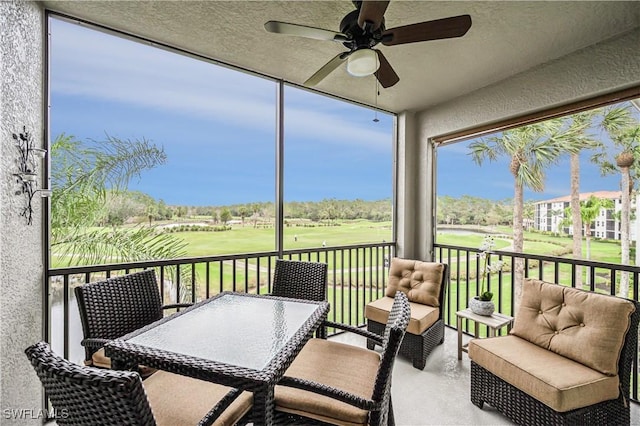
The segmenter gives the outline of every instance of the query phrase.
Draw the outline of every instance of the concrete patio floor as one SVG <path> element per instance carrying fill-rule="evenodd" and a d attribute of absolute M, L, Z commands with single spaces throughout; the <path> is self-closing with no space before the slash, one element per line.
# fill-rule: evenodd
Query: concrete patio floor
<path fill-rule="evenodd" d="M 512 422 L 486 403 L 482 410 L 472 404 L 469 398 L 470 376 L 470 365 L 468 355 L 463 352 L 463 360 L 457 361 L 457 335 L 456 330 L 445 327 L 445 343 L 437 347 L 430 355 L 423 371 L 414 368 L 409 360 L 399 356 L 396 360 L 393 376 L 392 391 L 396 426 L 457 425 L 512 425 Z M 362 347 L 366 347 L 365 339 L 360 336 L 352 334 L 340 334 L 329 339 L 356 345 Z M 631 403 L 631 425 L 640 425 L 640 404 Z M 469 336 L 463 336 L 464 343 L 469 340 Z M 48 426 L 55 426 L 55 422 L 48 422 Z"/>
<path fill-rule="evenodd" d="M 396 424 L 400 426 L 417 425 L 510 425 L 512 422 L 487 404 L 481 410 L 470 402 L 470 360 L 465 352 L 461 361 L 457 359 L 457 332 L 447 327 L 445 331 L 445 342 L 434 350 L 430 355 L 423 371 L 414 368 L 409 360 L 400 356 L 396 360 L 393 376 L 392 394 Z M 341 334 L 330 339 L 365 347 L 365 338 L 352 334 Z M 640 404 L 631 403 L 631 425 L 640 425 Z M 469 339 L 468 335 L 463 337 L 465 344 Z"/>

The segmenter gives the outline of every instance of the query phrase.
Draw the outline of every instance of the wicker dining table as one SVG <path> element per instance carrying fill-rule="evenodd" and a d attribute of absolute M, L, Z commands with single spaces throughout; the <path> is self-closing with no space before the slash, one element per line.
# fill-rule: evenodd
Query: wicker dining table
<path fill-rule="evenodd" d="M 105 345 L 106 355 L 111 358 L 113 367 L 122 369 L 141 364 L 170 372 L 253 392 L 254 398 L 253 418 L 254 424 L 273 424 L 274 401 L 274 387 L 304 345 L 327 316 L 329 309 L 328 303 L 261 295 L 225 292 L 112 341 Z"/>

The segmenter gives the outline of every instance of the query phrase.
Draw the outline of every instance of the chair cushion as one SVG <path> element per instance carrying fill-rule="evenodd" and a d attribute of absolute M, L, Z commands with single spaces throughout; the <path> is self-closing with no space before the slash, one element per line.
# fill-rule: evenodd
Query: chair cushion
<path fill-rule="evenodd" d="M 94 366 L 94 367 L 111 369 L 111 359 L 105 355 L 105 351 L 104 348 L 101 348 L 93 354 L 91 361 L 85 361 L 85 365 Z M 148 367 L 143 365 L 139 365 L 138 370 L 139 374 L 144 378 L 148 377 L 157 371 L 155 368 Z"/>
<path fill-rule="evenodd" d="M 85 365 L 91 365 L 95 367 L 111 369 L 111 359 L 105 355 L 105 348 L 100 348 L 99 350 L 93 353 L 91 361 L 85 361 Z"/>
<path fill-rule="evenodd" d="M 410 302 L 411 314 L 409 323 L 406 332 L 417 335 L 421 334 L 435 323 L 439 318 L 440 312 L 439 308 L 418 303 Z M 386 324 L 388 319 L 389 313 L 394 301 L 391 297 L 386 296 L 371 302 L 365 306 L 365 317 L 370 320 L 377 322 L 381 324 Z"/>
<path fill-rule="evenodd" d="M 540 347 L 516 336 L 511 335 L 484 339 L 474 339 L 470 341 L 468 354 L 473 361 L 497 376 L 558 412 L 564 412 L 617 398 L 619 394 L 619 383 L 618 376 L 608 376 L 577 362 Z"/>
<path fill-rule="evenodd" d="M 398 290 L 403 291 L 407 296 L 410 302 L 414 302 L 436 307 L 439 307 L 439 299 L 443 277 L 444 265 L 440 263 L 428 262 L 397 258 L 392 258 L 389 273 L 389 282 L 386 291 L 386 296 L 393 298 Z"/>
<path fill-rule="evenodd" d="M 284 375 L 313 381 L 335 388 L 340 389 L 367 399 L 371 399 L 381 356 L 377 352 L 346 344 L 322 339 L 310 339 Z M 368 423 L 368 411 L 353 406 L 326 396 L 286 386 L 276 386 L 275 393 L 276 410 L 296 414 L 334 424 L 345 425 L 363 425 Z"/>
<path fill-rule="evenodd" d="M 579 362 L 608 375 L 616 375 L 618 371 L 618 363 L 626 334 L 630 326 L 630 317 L 636 308 L 631 302 L 617 297 L 587 292 L 534 279 L 526 279 L 523 283 L 523 293 L 520 308 L 516 315 L 511 333 L 539 346 Z"/>
<path fill-rule="evenodd" d="M 158 371 L 143 382 L 151 408 L 158 426 L 196 425 L 232 388 L 205 381 L 162 371 Z M 249 392 L 243 392 L 222 414 L 214 423 L 214 425 L 232 425 L 239 421 L 252 407 L 253 395 Z"/>

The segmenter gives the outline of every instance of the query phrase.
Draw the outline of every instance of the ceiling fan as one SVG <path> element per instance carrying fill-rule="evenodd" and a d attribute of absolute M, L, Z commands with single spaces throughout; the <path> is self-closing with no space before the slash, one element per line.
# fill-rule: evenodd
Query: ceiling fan
<path fill-rule="evenodd" d="M 277 21 L 269 21 L 265 23 L 265 28 L 268 32 L 342 43 L 349 50 L 335 56 L 308 79 L 304 82 L 305 86 L 313 87 L 319 83 L 345 61 L 347 61 L 347 71 L 354 76 L 365 76 L 374 74 L 384 89 L 395 85 L 400 79 L 381 51 L 373 47 L 380 43 L 389 46 L 433 40 L 461 37 L 471 28 L 471 18 L 468 14 L 386 29 L 384 15 L 390 1 L 352 1 L 357 9 L 347 14 L 340 23 L 340 32 Z"/>

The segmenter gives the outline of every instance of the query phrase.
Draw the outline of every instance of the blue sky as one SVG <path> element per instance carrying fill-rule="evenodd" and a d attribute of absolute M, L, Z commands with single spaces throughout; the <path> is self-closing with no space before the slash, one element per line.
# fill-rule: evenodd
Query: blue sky
<path fill-rule="evenodd" d="M 123 139 L 145 138 L 164 148 L 168 158 L 167 163 L 143 174 L 140 180 L 131 182 L 130 189 L 140 190 L 169 204 L 196 205 L 218 205 L 275 200 L 275 115 L 276 83 L 268 80 L 54 19 L 52 23 L 51 86 L 51 138 L 63 133 L 82 139 L 104 139 L 105 133 Z M 288 86 L 285 91 L 285 201 L 316 201 L 324 198 L 377 200 L 391 197 L 393 137 L 393 115 L 378 113 L 379 122 L 373 122 L 374 111 Z"/>
<path fill-rule="evenodd" d="M 80 139 L 103 139 L 105 134 L 124 139 L 146 138 L 163 147 L 168 157 L 167 163 L 143 174 L 141 179 L 131 182 L 130 189 L 140 190 L 171 205 L 218 205 L 275 200 L 275 82 L 65 22 L 52 19 L 51 88 L 51 137 L 64 133 Z M 378 113 L 379 123 L 374 123 L 372 110 L 287 86 L 285 93 L 285 201 L 316 201 L 324 198 L 377 200 L 392 197 L 393 115 Z M 506 159 L 478 166 L 473 163 L 466 142 L 445 146 L 438 150 L 438 194 L 456 197 L 468 195 L 499 200 L 513 198 L 513 183 Z M 545 193 L 525 192 L 525 199 L 547 199 L 569 194 L 569 158 L 548 170 Z M 585 152 L 581 170 L 581 188 L 583 192 L 620 189 L 618 176 L 602 177 Z"/>

